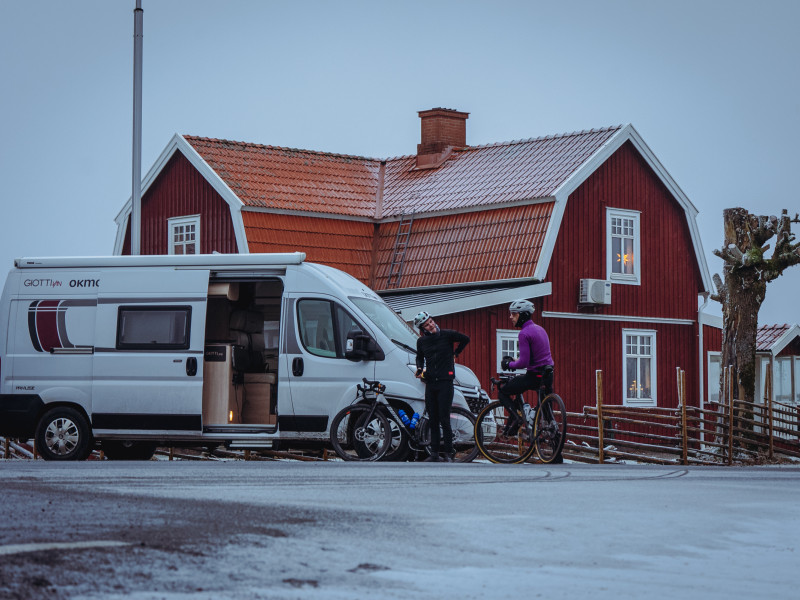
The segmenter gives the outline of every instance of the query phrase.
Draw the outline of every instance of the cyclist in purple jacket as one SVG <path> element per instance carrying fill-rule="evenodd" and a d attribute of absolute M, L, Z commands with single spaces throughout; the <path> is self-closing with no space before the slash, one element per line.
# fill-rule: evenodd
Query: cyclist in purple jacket
<path fill-rule="evenodd" d="M 521 369 L 525 370 L 523 374 L 515 377 L 499 388 L 499 399 L 515 416 L 514 402 L 511 397 L 529 390 L 539 390 L 543 385 L 546 395 L 553 392 L 553 380 L 554 362 L 551 355 L 549 339 L 545 330 L 530 319 L 535 309 L 530 301 L 522 299 L 512 302 L 509 307 L 511 322 L 520 329 L 518 339 L 519 357 L 516 361 L 510 356 L 503 356 L 501 363 L 503 371 Z M 514 436 L 519 427 L 519 422 L 513 418 L 505 428 L 504 434 Z"/>

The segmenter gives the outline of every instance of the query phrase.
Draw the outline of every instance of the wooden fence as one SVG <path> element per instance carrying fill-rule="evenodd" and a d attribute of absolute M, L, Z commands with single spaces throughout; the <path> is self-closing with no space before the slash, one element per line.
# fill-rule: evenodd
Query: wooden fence
<path fill-rule="evenodd" d="M 676 370 L 678 397 L 678 408 L 636 407 L 604 404 L 603 399 L 602 372 L 596 372 L 596 405 L 584 407 L 583 413 L 568 413 L 568 433 L 564 453 L 565 458 L 582 462 L 599 463 L 625 461 L 661 464 L 725 465 L 758 463 L 800 459 L 800 407 L 771 402 L 771 381 L 766 381 L 765 403 L 749 403 L 734 397 L 733 372 L 725 367 L 723 377 L 725 383 L 719 402 L 707 403 L 702 410 L 686 402 L 685 373 L 681 368 Z"/>

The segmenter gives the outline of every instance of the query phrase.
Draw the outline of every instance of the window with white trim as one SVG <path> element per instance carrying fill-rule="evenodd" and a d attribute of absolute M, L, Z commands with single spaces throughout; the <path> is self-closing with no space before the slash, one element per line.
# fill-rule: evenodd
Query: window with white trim
<path fill-rule="evenodd" d="M 774 359 L 775 370 L 774 371 L 774 400 L 779 403 L 791 405 L 796 404 L 800 398 L 800 390 L 796 389 L 800 386 L 800 381 L 796 380 L 800 372 L 800 360 L 798 357 L 788 356 Z"/>
<path fill-rule="evenodd" d="M 498 373 L 503 372 L 501 366 L 502 357 L 506 355 L 511 356 L 516 360 L 519 355 L 518 338 L 519 332 L 516 330 L 510 330 L 498 329 L 496 332 L 497 337 L 496 368 Z"/>
<path fill-rule="evenodd" d="M 168 218 L 168 254 L 173 255 L 198 254 L 200 246 L 200 215 Z"/>
<path fill-rule="evenodd" d="M 607 209 L 607 230 L 606 234 L 607 246 L 607 273 L 606 278 L 616 283 L 639 285 L 641 278 L 640 243 L 640 212 L 618 209 Z"/>
<path fill-rule="evenodd" d="M 721 352 L 708 352 L 707 369 L 707 374 L 708 402 L 713 402 L 718 403 L 720 398 L 721 355 Z"/>
<path fill-rule="evenodd" d="M 627 406 L 657 406 L 656 385 L 656 331 L 647 330 L 622 329 L 623 343 L 623 404 Z"/>

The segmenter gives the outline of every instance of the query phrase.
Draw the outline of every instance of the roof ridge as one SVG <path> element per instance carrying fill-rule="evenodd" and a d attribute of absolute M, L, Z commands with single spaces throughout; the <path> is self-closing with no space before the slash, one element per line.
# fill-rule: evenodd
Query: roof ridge
<path fill-rule="evenodd" d="M 557 134 L 553 134 L 537 137 L 476 145 L 468 145 L 454 148 L 454 152 L 464 152 L 495 147 L 508 146 L 547 140 L 554 139 L 562 139 L 590 134 L 622 130 L 626 125 L 621 124 L 616 125 Z M 387 158 L 386 161 L 390 161 L 407 159 L 415 157 L 415 153 Z"/>
<path fill-rule="evenodd" d="M 183 137 L 188 141 L 194 140 L 256 148 L 261 148 L 291 152 L 305 153 L 309 154 L 333 157 L 364 160 L 380 162 L 385 159 L 364 156 L 314 150 L 261 144 L 249 142 L 189 135 L 184 134 Z"/>
<path fill-rule="evenodd" d="M 618 131 L 625 126 L 621 125 L 610 126 L 599 128 L 594 128 L 586 130 L 582 130 L 565 133 L 553 134 L 531 138 L 526 138 L 515 140 L 485 144 L 481 145 L 464 147 L 467 150 L 478 149 L 490 147 L 494 147 L 527 143 L 552 139 L 556 139 L 574 137 L 590 134 L 612 131 Z"/>

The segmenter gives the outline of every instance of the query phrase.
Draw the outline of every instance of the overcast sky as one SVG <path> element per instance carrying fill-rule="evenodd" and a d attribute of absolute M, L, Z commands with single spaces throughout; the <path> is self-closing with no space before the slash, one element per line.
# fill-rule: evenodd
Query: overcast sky
<path fill-rule="evenodd" d="M 415 153 L 419 137 L 418 111 L 440 106 L 469 112 L 467 143 L 477 145 L 631 123 L 699 210 L 699 227 L 711 273 L 721 272 L 722 263 L 710 253 L 722 244 L 722 208 L 740 206 L 761 215 L 800 210 L 796 181 L 800 135 L 800 2 L 793 0 L 713 0 L 391 1 L 144 0 L 143 114 L 143 174 L 149 169 L 174 133 L 383 158 Z M 0 203 L 0 271 L 18 256 L 112 254 L 116 230 L 113 219 L 131 194 L 133 0 L 0 0 Z M 800 323 L 800 264 L 770 285 L 760 316 L 760 323 Z"/>

